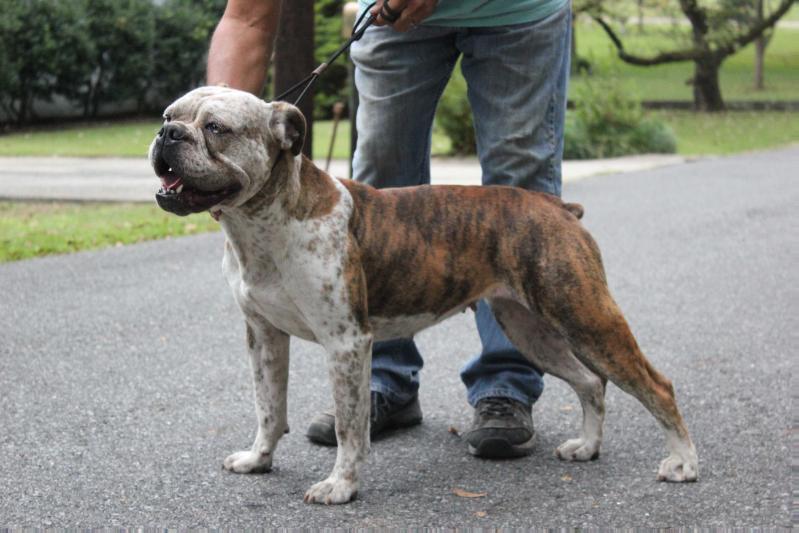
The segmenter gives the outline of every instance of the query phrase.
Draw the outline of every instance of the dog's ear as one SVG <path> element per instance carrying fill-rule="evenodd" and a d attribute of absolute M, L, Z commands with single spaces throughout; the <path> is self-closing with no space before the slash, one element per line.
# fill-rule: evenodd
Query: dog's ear
<path fill-rule="evenodd" d="M 299 155 L 302 149 L 306 132 L 306 121 L 299 109 L 292 105 L 284 102 L 274 102 L 272 114 L 270 119 L 269 128 L 272 133 L 281 145 L 281 149 L 290 151 L 295 156 Z"/>

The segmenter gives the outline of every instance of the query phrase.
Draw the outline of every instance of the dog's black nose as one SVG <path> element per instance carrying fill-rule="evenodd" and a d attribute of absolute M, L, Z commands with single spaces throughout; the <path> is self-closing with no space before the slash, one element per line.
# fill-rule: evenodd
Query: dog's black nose
<path fill-rule="evenodd" d="M 170 144 L 180 142 L 184 140 L 186 136 L 186 132 L 185 128 L 177 124 L 166 124 L 158 134 L 164 138 L 165 144 Z"/>

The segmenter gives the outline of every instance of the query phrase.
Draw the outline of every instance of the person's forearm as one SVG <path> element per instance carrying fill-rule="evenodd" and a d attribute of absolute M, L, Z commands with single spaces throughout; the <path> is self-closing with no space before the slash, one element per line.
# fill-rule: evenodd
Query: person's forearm
<path fill-rule="evenodd" d="M 215 31 L 210 45 L 207 68 L 207 81 L 208 85 L 225 84 L 231 87 L 247 91 L 260 96 L 263 90 L 278 24 L 280 9 L 280 1 L 266 2 L 270 9 L 257 13 L 237 11 L 231 2 Z"/>

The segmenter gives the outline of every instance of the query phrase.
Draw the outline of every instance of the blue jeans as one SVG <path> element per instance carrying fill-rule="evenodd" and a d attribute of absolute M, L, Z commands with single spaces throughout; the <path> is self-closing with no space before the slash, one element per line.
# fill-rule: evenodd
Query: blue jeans
<path fill-rule="evenodd" d="M 569 59 L 571 11 L 568 6 L 549 17 L 532 23 L 488 28 L 456 28 L 420 26 L 404 34 L 387 27 L 371 27 L 352 48 L 351 56 L 356 66 L 355 79 L 360 98 L 357 116 L 358 141 L 353 162 L 353 178 L 379 188 L 420 185 L 430 183 L 430 152 L 432 127 L 436 106 L 459 57 L 472 110 L 483 184 L 513 185 L 557 195 L 561 194 L 561 164 Z M 531 406 L 544 390 L 540 372 L 514 348 L 495 320 L 489 306 L 481 300 L 475 316 L 483 351 L 465 365 L 460 374 L 472 406 L 485 397 L 509 397 Z M 412 339 L 398 339 L 374 343 L 372 370 L 372 390 L 383 393 L 396 402 L 407 402 L 417 393 L 423 360 Z"/>

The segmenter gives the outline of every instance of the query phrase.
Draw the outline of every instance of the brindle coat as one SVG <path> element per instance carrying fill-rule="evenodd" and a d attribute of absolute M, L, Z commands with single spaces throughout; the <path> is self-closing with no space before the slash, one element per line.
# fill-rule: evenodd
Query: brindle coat
<path fill-rule="evenodd" d="M 305 493 L 307 502 L 344 503 L 357 493 L 359 472 L 369 450 L 369 371 L 372 340 L 409 336 L 486 297 L 506 335 L 538 368 L 566 380 L 576 391 L 584 411 L 581 435 L 562 444 L 555 452 L 563 460 L 586 461 L 598 457 L 602 434 L 605 383 L 609 379 L 640 400 L 664 428 L 670 455 L 661 463 L 657 478 L 672 481 L 695 481 L 698 469 L 696 452 L 675 403 L 673 387 L 643 356 L 620 310 L 609 293 L 598 247 L 579 221 L 583 209 L 552 196 L 508 187 L 419 187 L 379 190 L 347 180 L 335 180 L 298 155 L 304 129 L 298 110 L 285 104 L 267 104 L 236 90 L 204 88 L 189 94 L 166 110 L 188 132 L 180 135 L 181 145 L 161 168 L 185 161 L 200 167 L 204 157 L 228 162 L 232 169 L 220 187 L 239 184 L 242 192 L 212 208 L 227 235 L 224 270 L 247 323 L 247 342 L 254 374 L 259 431 L 251 449 L 228 456 L 223 466 L 234 472 L 268 471 L 277 442 L 286 429 L 286 395 L 289 334 L 321 343 L 328 351 L 336 410 L 337 458 L 332 474 Z M 227 124 L 241 138 L 211 139 L 201 126 L 210 116 Z M 155 166 L 163 156 L 156 147 L 150 152 Z M 183 177 L 187 187 L 204 179 Z"/>

